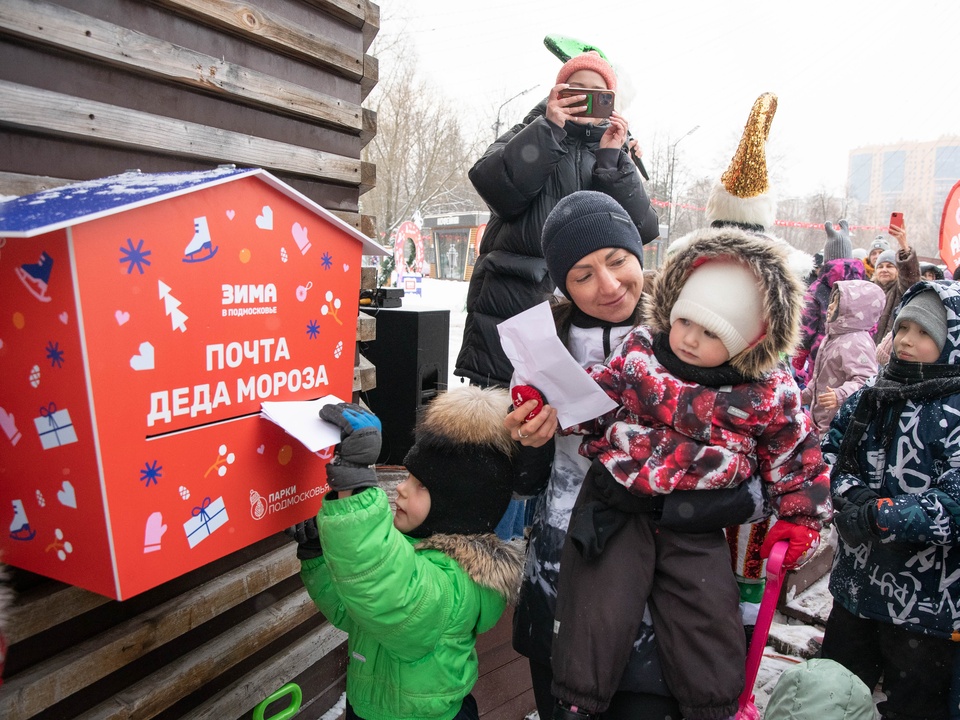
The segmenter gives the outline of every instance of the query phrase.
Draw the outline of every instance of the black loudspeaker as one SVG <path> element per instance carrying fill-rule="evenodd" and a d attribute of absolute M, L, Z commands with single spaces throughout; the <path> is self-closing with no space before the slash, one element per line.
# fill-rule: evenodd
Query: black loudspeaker
<path fill-rule="evenodd" d="M 447 386 L 450 311 L 413 308 L 381 308 L 362 311 L 376 317 L 376 340 L 362 345 L 360 352 L 376 367 L 376 387 L 366 393 L 365 400 L 371 409 L 381 420 L 383 427 L 382 437 L 383 442 L 378 464 L 401 465 L 407 452 L 413 444 L 414 430 L 419 410 Z"/>

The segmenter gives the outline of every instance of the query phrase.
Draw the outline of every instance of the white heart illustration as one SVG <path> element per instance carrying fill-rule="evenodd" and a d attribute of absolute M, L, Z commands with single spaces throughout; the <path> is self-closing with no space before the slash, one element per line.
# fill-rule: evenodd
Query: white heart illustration
<path fill-rule="evenodd" d="M 273 214 L 270 206 L 263 206 L 261 213 L 256 219 L 256 224 L 258 228 L 266 230 L 273 230 Z"/>
<path fill-rule="evenodd" d="M 60 321 L 64 324 L 68 324 L 68 315 L 66 311 L 63 311 L 59 316 Z"/>
<path fill-rule="evenodd" d="M 130 317 L 129 313 L 118 309 L 115 313 L 115 317 L 118 325 L 122 326 L 124 324 L 129 321 Z"/>
<path fill-rule="evenodd" d="M 62 489 L 57 492 L 57 497 L 62 505 L 75 509 L 77 508 L 75 490 L 70 481 L 64 480 L 62 484 Z"/>
<path fill-rule="evenodd" d="M 226 215 L 228 219 L 233 220 L 235 216 L 235 211 L 231 209 L 226 211 Z"/>
<path fill-rule="evenodd" d="M 264 453 L 265 447 L 262 443 L 257 449 L 258 454 L 262 454 L 261 455 Z"/>
<path fill-rule="evenodd" d="M 344 263 L 343 266 L 343 270 L 344 272 L 348 272 L 350 268 L 350 267 L 348 264 Z"/>
<path fill-rule="evenodd" d="M 145 341 L 140 344 L 139 349 L 139 354 L 130 358 L 130 366 L 137 371 L 154 369 L 155 365 L 155 361 L 154 348 L 150 342 Z"/>

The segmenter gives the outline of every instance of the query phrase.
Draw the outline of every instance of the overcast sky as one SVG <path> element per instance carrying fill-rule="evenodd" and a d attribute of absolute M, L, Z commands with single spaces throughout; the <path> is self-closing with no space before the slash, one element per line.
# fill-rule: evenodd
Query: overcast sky
<path fill-rule="evenodd" d="M 699 176 L 718 177 L 732 156 L 753 100 L 764 91 L 776 92 L 780 101 L 768 145 L 768 156 L 776 162 L 774 191 L 783 198 L 826 190 L 843 195 L 849 150 L 862 145 L 934 140 L 943 135 L 960 136 L 960 0 L 914 0 L 907 2 L 848 0 L 660 0 L 656 2 L 561 0 L 382 0 L 381 36 L 403 33 L 403 45 L 418 53 L 422 74 L 462 109 L 470 125 L 490 127 L 502 102 L 531 87 L 535 89 L 504 106 L 500 116 L 504 131 L 550 90 L 560 63 L 542 44 L 545 34 L 566 35 L 598 45 L 612 61 L 620 79 L 621 108 L 638 140 L 646 147 L 671 144 L 696 125 L 700 128 L 677 144 L 678 159 Z"/>

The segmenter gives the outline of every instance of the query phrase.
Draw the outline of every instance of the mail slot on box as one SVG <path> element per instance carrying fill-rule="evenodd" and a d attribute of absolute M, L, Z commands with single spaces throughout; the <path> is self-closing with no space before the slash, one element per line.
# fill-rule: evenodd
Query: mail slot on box
<path fill-rule="evenodd" d="M 259 417 L 261 401 L 306 400 L 332 394 L 351 397 L 361 255 L 386 253 L 377 244 L 263 170 L 222 169 L 197 173 L 127 174 L 54 189 L 0 203 L 0 453 L 0 555 L 10 564 L 118 599 L 128 598 L 276 532 L 318 510 L 325 485 L 326 451 L 312 453 L 274 424 Z"/>

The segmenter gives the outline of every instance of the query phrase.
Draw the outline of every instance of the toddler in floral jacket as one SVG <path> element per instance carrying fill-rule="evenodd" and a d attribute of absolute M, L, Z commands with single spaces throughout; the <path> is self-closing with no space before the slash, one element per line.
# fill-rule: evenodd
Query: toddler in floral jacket
<path fill-rule="evenodd" d="M 571 429 L 586 436 L 580 452 L 594 459 L 574 509 L 562 557 L 552 662 L 559 718 L 590 717 L 605 710 L 620 680 L 645 603 L 650 601 L 664 675 L 686 718 L 717 720 L 735 715 L 744 683 L 745 637 L 739 614 L 739 594 L 723 532 L 662 533 L 657 523 L 663 495 L 677 490 L 730 488 L 758 474 L 778 520 L 767 534 L 762 553 L 765 558 L 776 540 L 789 540 L 785 566 L 795 568 L 811 556 L 818 545 L 820 528 L 831 516 L 829 479 L 809 416 L 801 409 L 800 390 L 779 357 L 796 346 L 803 293 L 782 252 L 767 238 L 732 228 L 701 230 L 669 258 L 644 305 L 644 324 L 634 329 L 606 362 L 593 368 L 590 374 L 620 407 L 606 415 Z"/>

